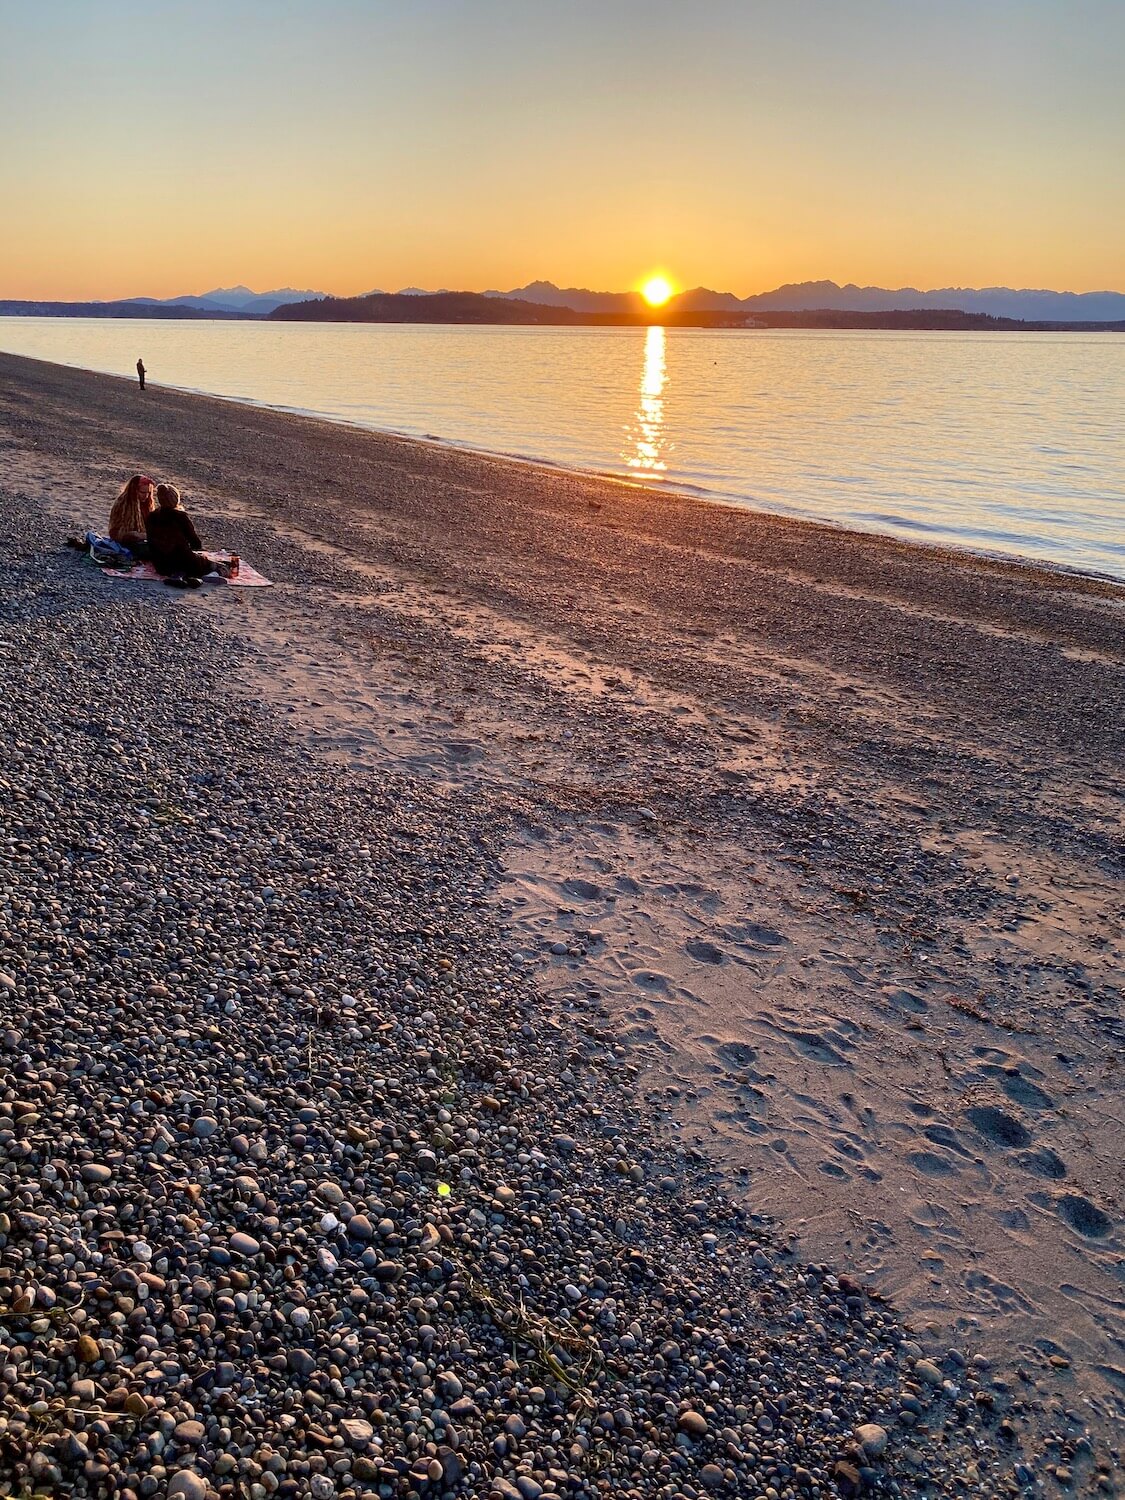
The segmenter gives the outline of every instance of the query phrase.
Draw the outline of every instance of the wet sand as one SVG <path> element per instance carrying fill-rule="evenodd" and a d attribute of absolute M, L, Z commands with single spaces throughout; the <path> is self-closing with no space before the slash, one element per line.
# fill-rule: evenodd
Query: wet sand
<path fill-rule="evenodd" d="M 178 483 L 207 543 L 237 549 L 277 583 L 274 590 L 167 595 L 169 609 L 203 609 L 250 648 L 255 665 L 238 687 L 267 697 L 315 751 L 349 766 L 421 770 L 455 797 L 486 788 L 507 835 L 506 875 L 494 895 L 521 963 L 537 979 L 547 1017 L 578 1032 L 591 1005 L 611 1017 L 651 1110 L 683 1152 L 715 1165 L 751 1211 L 776 1217 L 802 1255 L 846 1267 L 892 1299 L 927 1348 L 955 1346 L 1007 1369 L 1037 1431 L 1110 1438 L 1125 1411 L 1125 1103 L 1121 993 L 1125 851 L 1125 588 L 1104 582 L 833 530 L 158 389 L 0 355 L 0 487 L 44 503 L 65 530 L 101 525 L 118 482 L 137 468 Z"/>

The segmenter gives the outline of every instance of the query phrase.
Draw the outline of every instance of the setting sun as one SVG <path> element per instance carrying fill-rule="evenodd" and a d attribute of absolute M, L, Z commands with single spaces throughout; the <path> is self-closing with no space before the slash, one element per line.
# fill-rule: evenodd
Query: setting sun
<path fill-rule="evenodd" d="M 642 295 L 649 305 L 655 307 L 665 304 L 673 294 L 673 287 L 669 280 L 662 276 L 653 276 L 644 283 L 641 288 Z"/>

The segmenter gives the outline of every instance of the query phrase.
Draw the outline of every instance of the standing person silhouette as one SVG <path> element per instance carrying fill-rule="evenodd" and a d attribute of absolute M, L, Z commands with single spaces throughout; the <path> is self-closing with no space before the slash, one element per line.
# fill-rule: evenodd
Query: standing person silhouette
<path fill-rule="evenodd" d="M 136 366 L 140 388 L 143 392 L 145 388 L 145 375 L 146 373 L 142 358 L 138 358 Z"/>

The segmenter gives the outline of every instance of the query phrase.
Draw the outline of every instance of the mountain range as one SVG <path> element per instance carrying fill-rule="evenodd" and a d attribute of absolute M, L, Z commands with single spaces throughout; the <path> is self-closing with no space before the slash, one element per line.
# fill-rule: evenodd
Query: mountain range
<path fill-rule="evenodd" d="M 867 313 L 894 311 L 954 310 L 1022 321 L 1111 321 L 1125 319 L 1125 292 L 1106 291 L 1083 293 L 1001 287 L 922 290 L 911 287 L 895 289 L 841 285 L 828 280 L 786 284 L 771 291 L 743 298 L 701 287 L 679 293 L 668 305 L 681 312 L 832 311 Z M 508 291 L 489 291 L 483 295 L 595 313 L 635 312 L 645 306 L 636 292 L 608 293 L 576 288 L 560 288 L 551 282 L 539 281 Z"/>
<path fill-rule="evenodd" d="M 257 294 L 247 287 L 240 285 L 229 288 L 221 288 L 199 295 L 186 295 L 165 299 L 138 297 L 122 300 L 132 305 L 160 307 L 187 307 L 203 313 L 216 312 L 258 316 L 266 316 L 278 306 L 324 297 L 324 293 L 312 290 L 300 290 L 284 288 Z"/>
<path fill-rule="evenodd" d="M 1081 293 L 1003 287 L 921 290 L 911 287 L 895 289 L 820 281 L 785 284 L 771 291 L 740 298 L 731 293 L 699 287 L 679 293 L 666 304 L 669 317 L 728 315 L 744 326 L 743 319 L 759 313 L 836 313 L 854 315 L 878 315 L 890 312 L 958 312 L 1008 320 L 1045 323 L 1099 323 L 1125 321 L 1125 292 L 1104 291 Z M 0 315 L 68 315 L 72 316 L 222 318 L 268 317 L 283 309 L 302 304 L 355 304 L 364 298 L 333 299 L 323 292 L 285 288 L 259 293 L 241 285 L 164 299 L 139 297 L 99 303 L 0 301 Z M 477 296 L 507 303 L 522 303 L 600 318 L 653 316 L 638 292 L 601 292 L 584 288 L 562 288 L 549 281 L 534 281 L 520 288 L 476 294 L 453 293 L 444 288 L 435 293 L 416 287 L 405 288 L 394 296 L 417 298 Z M 389 295 L 375 289 L 365 297 L 383 298 Z M 511 321 L 498 310 L 496 321 Z"/>

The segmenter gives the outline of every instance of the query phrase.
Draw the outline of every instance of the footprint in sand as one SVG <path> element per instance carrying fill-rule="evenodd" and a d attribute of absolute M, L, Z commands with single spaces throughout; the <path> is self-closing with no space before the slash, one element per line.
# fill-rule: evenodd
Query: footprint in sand
<path fill-rule="evenodd" d="M 1031 1243 L 1025 1237 L 1032 1229 L 1031 1221 L 1026 1213 L 1018 1207 L 1013 1207 L 1002 1211 L 997 1214 L 997 1222 L 1008 1232 L 1025 1243 Z"/>
<path fill-rule="evenodd" d="M 729 1067 L 737 1069 L 744 1069 L 757 1061 L 757 1051 L 749 1044 L 735 1041 L 723 1043 L 717 1046 L 715 1050 L 719 1060 Z"/>
<path fill-rule="evenodd" d="M 834 1137 L 831 1142 L 833 1149 L 839 1154 L 858 1164 L 866 1161 L 865 1153 L 860 1146 L 844 1137 Z"/>
<path fill-rule="evenodd" d="M 699 962 L 712 965 L 722 965 L 728 958 L 724 951 L 713 943 L 703 939 L 692 939 L 685 943 L 685 950 L 689 956 Z"/>
<path fill-rule="evenodd" d="M 784 1033 L 788 1038 L 791 1046 L 798 1055 L 813 1061 L 835 1066 L 851 1066 L 847 1059 L 817 1032 L 784 1029 Z"/>
<path fill-rule="evenodd" d="M 593 900 L 600 899 L 603 894 L 602 887 L 591 881 L 578 877 L 570 877 L 563 881 L 562 888 L 566 893 L 582 900 Z"/>
<path fill-rule="evenodd" d="M 964 1145 L 957 1134 L 951 1127 L 941 1124 L 935 1124 L 925 1128 L 923 1134 L 928 1140 L 969 1160 L 974 1159 L 975 1154 Z"/>
<path fill-rule="evenodd" d="M 977 1131 L 992 1144 L 1006 1148 L 1024 1147 L 1030 1144 L 1032 1137 L 1027 1128 L 1015 1117 L 995 1106 L 976 1106 L 966 1111 L 966 1116 Z"/>
<path fill-rule="evenodd" d="M 445 750 L 449 758 L 460 763 L 466 763 L 482 758 L 482 752 L 474 746 L 465 742 L 447 741 L 445 745 Z"/>
<path fill-rule="evenodd" d="M 884 997 L 891 1006 L 898 1010 L 916 1014 L 922 1013 L 928 1009 L 927 1003 L 920 997 L 908 990 L 896 987 L 886 987 L 883 991 Z"/>
<path fill-rule="evenodd" d="M 737 1126 L 750 1136 L 760 1136 L 768 1133 L 772 1127 L 762 1118 L 768 1108 L 768 1100 L 760 1090 L 741 1088 L 736 1093 L 735 1102 L 730 1109 L 718 1109 L 715 1113 L 716 1122 Z"/>
<path fill-rule="evenodd" d="M 695 900 L 709 903 L 718 899 L 716 892 L 709 887 L 695 882 L 679 882 L 660 888 L 671 894 L 679 894 Z"/>
<path fill-rule="evenodd" d="M 655 970 L 641 969 L 631 973 L 632 982 L 642 989 L 651 992 L 656 992 L 671 996 L 673 990 L 672 982 L 667 975 Z"/>
<path fill-rule="evenodd" d="M 1020 1074 L 1004 1077 L 1001 1085 L 1003 1092 L 1014 1102 L 1028 1109 L 1049 1109 L 1054 1107 L 1054 1100 L 1042 1089 Z"/>
<path fill-rule="evenodd" d="M 956 1169 L 955 1165 L 946 1158 L 932 1152 L 919 1151 L 911 1154 L 908 1159 L 915 1169 L 927 1176 L 932 1177 L 951 1175 Z"/>
<path fill-rule="evenodd" d="M 1078 1194 L 1064 1194 L 1057 1200 L 1056 1207 L 1060 1216 L 1069 1227 L 1086 1239 L 1103 1239 L 1108 1237 L 1113 1229 L 1113 1222 L 1110 1217 L 1088 1199 Z"/>
<path fill-rule="evenodd" d="M 1026 1171 L 1055 1180 L 1067 1177 L 1067 1167 L 1060 1157 L 1049 1147 L 1041 1145 L 1031 1151 L 1023 1153 L 1017 1158 L 1019 1165 Z"/>
<path fill-rule="evenodd" d="M 990 1061 L 1000 1067 L 1010 1064 L 1010 1054 L 1000 1049 L 991 1046 L 979 1045 L 973 1048 L 973 1055 Z"/>
<path fill-rule="evenodd" d="M 757 923 L 748 922 L 733 925 L 725 930 L 723 935 L 732 941 L 753 948 L 770 948 L 785 944 L 789 941 L 783 934 L 774 929 Z"/>
<path fill-rule="evenodd" d="M 970 1271 L 965 1274 L 964 1282 L 966 1289 L 979 1301 L 1009 1314 L 1018 1311 L 1026 1313 L 1034 1310 L 1031 1302 L 1012 1286 L 995 1278 L 983 1271 Z"/>
<path fill-rule="evenodd" d="M 621 1032 L 622 1039 L 629 1044 L 643 1049 L 654 1050 L 666 1055 L 673 1051 L 671 1044 L 662 1039 L 656 1027 L 650 1024 L 639 1023 L 632 1025 L 626 1025 Z"/>

